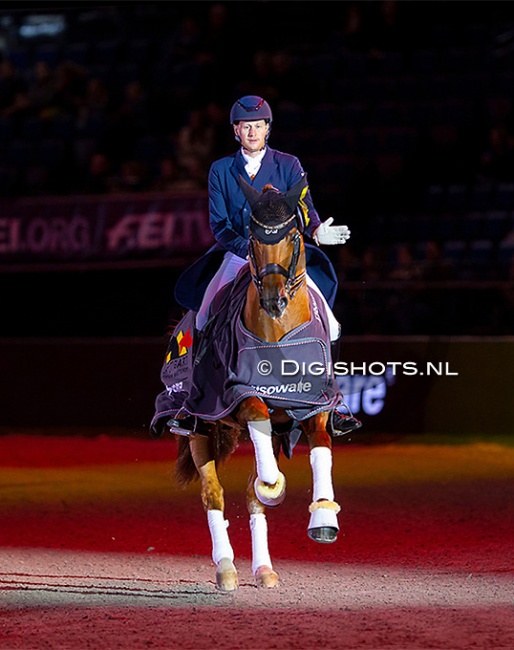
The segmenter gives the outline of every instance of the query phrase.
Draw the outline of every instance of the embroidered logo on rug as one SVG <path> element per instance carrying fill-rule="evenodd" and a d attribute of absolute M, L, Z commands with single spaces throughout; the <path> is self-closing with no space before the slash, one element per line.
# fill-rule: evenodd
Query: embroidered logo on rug
<path fill-rule="evenodd" d="M 181 330 L 174 336 L 170 340 L 170 341 L 166 358 L 166 363 L 173 359 L 186 355 L 190 348 L 192 347 L 193 341 L 190 330 L 188 328 L 185 333 Z"/>

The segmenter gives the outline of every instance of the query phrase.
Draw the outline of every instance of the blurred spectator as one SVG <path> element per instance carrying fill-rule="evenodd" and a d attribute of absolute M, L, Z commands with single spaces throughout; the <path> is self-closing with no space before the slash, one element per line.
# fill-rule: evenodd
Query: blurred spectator
<path fill-rule="evenodd" d="M 151 185 L 151 189 L 156 191 L 169 192 L 191 191 L 205 189 L 206 182 L 197 177 L 197 170 L 194 166 L 190 169 L 179 165 L 175 159 L 168 157 L 160 160 L 160 170 L 158 176 Z"/>
<path fill-rule="evenodd" d="M 216 159 L 225 155 L 233 149 L 233 134 L 227 135 L 226 124 L 228 120 L 228 111 L 223 106 L 216 102 L 210 101 L 205 108 L 205 118 L 207 122 L 213 130 L 212 157 Z"/>
<path fill-rule="evenodd" d="M 277 101 L 284 101 L 293 102 L 303 106 L 314 103 L 318 99 L 312 97 L 311 93 L 306 93 L 305 89 L 310 86 L 308 76 L 305 69 L 298 66 L 290 53 L 284 50 L 279 50 L 272 55 L 271 63 L 272 71 L 270 77 L 271 83 L 276 92 Z"/>
<path fill-rule="evenodd" d="M 232 35 L 233 35 L 232 27 L 229 20 L 229 12 L 227 6 L 223 3 L 218 2 L 210 5 L 207 15 L 207 22 L 205 26 L 201 31 L 201 37 L 198 44 L 199 56 L 199 60 L 221 70 L 225 69 L 225 66 L 233 57 Z"/>
<path fill-rule="evenodd" d="M 162 158 L 159 164 L 159 171 L 158 175 L 151 184 L 151 190 L 166 192 L 175 190 L 175 185 L 180 176 L 180 171 L 178 166 L 176 160 L 170 157 Z"/>
<path fill-rule="evenodd" d="M 340 44 L 344 50 L 351 52 L 365 52 L 368 48 L 369 40 L 366 29 L 361 3 L 357 2 L 350 2 L 345 4 L 342 29 L 335 28 L 333 32 L 333 38 L 335 42 Z"/>
<path fill-rule="evenodd" d="M 427 241 L 425 247 L 425 254 L 419 265 L 421 276 L 424 280 L 431 281 L 447 280 L 456 275 L 456 270 L 450 261 L 444 258 L 440 244 L 435 241 Z"/>
<path fill-rule="evenodd" d="M 23 171 L 20 181 L 23 185 L 23 194 L 27 196 L 37 196 L 42 194 L 49 193 L 50 189 L 49 185 L 50 177 L 49 170 L 44 166 L 37 164 L 28 164 Z"/>
<path fill-rule="evenodd" d="M 10 60 L 5 59 L 0 62 L 0 115 L 5 117 L 22 118 L 28 113 L 29 107 L 29 103 L 27 95 L 27 84 L 21 77 L 18 71 Z"/>
<path fill-rule="evenodd" d="M 514 134 L 503 124 L 492 126 L 489 132 L 488 141 L 487 145 L 481 156 L 479 173 L 484 177 L 495 180 L 504 181 L 514 181 Z"/>
<path fill-rule="evenodd" d="M 79 128 L 84 127 L 92 116 L 99 115 L 107 115 L 111 108 L 111 98 L 109 90 L 104 81 L 96 77 L 91 77 L 87 82 L 82 104 L 79 109 L 77 124 Z"/>
<path fill-rule="evenodd" d="M 122 121 L 127 128 L 136 129 L 141 135 L 149 131 L 147 103 L 148 105 L 148 100 L 146 90 L 140 80 L 134 80 L 127 83 L 124 88 L 121 104 L 116 112 L 116 118 Z"/>
<path fill-rule="evenodd" d="M 114 162 L 119 165 L 124 160 L 133 156 L 135 146 L 138 140 L 151 132 L 149 117 L 148 99 L 146 90 L 140 81 L 134 80 L 125 85 L 120 103 L 109 112 L 109 125 L 101 140 L 101 147 Z"/>
<path fill-rule="evenodd" d="M 420 273 L 413 256 L 411 248 L 408 244 L 399 244 L 394 246 L 392 252 L 393 257 L 392 262 L 392 268 L 388 275 L 388 279 L 397 280 L 411 280 L 420 278 Z"/>
<path fill-rule="evenodd" d="M 55 96 L 56 104 L 61 111 L 67 114 L 76 115 L 83 104 L 86 91 L 86 87 L 88 74 L 86 68 L 71 61 L 63 61 L 57 67 L 55 71 Z"/>
<path fill-rule="evenodd" d="M 194 109 L 190 111 L 188 121 L 179 131 L 176 140 L 176 155 L 178 163 L 180 166 L 191 172 L 198 166 L 204 169 L 206 175 L 213 157 L 215 138 L 215 134 L 213 126 L 207 122 L 205 111 L 199 109 Z"/>
<path fill-rule="evenodd" d="M 55 116 L 57 111 L 56 100 L 56 90 L 54 74 L 49 65 L 44 61 L 36 61 L 33 71 L 34 75 L 33 81 L 28 88 L 27 95 L 30 111 L 42 119 L 49 119 Z"/>
<path fill-rule="evenodd" d="M 403 21 L 401 3 L 396 0 L 382 0 L 378 5 L 378 11 L 374 15 L 370 17 L 370 54 L 374 57 L 386 52 L 404 52 L 408 43 L 408 28 Z"/>
<path fill-rule="evenodd" d="M 207 90 L 209 96 L 219 100 L 231 92 L 234 79 L 238 78 L 246 66 L 247 55 L 242 52 L 234 58 L 233 35 L 238 28 L 231 24 L 230 15 L 227 5 L 220 2 L 215 2 L 208 7 L 206 24 L 202 25 L 201 38 L 198 47 L 197 63 L 200 65 L 201 77 L 200 87 Z"/>
<path fill-rule="evenodd" d="M 160 63 L 164 65 L 172 65 L 178 62 L 186 62 L 196 58 L 198 51 L 201 38 L 201 29 L 198 19 L 191 13 L 186 13 L 182 18 L 177 26 L 169 35 L 164 42 L 166 43 L 162 58 Z"/>
<path fill-rule="evenodd" d="M 140 192 L 149 189 L 148 168 L 142 161 L 135 159 L 128 159 L 121 162 L 119 173 L 113 176 L 109 189 L 112 192 Z"/>
<path fill-rule="evenodd" d="M 366 247 L 363 252 L 362 257 L 362 280 L 367 281 L 378 280 L 383 279 L 383 272 L 384 264 L 382 246 L 374 244 Z"/>
<path fill-rule="evenodd" d="M 262 97 L 266 97 L 269 102 L 277 103 L 279 93 L 273 82 L 273 54 L 269 51 L 260 49 L 253 54 L 250 72 L 236 86 L 234 95 L 241 96 L 250 95 L 254 94 Z"/>
<path fill-rule="evenodd" d="M 3 59 L 0 63 L 0 111 L 4 114 L 15 105 L 19 102 L 19 97 L 25 95 L 27 90 L 27 85 L 12 62 L 8 59 Z"/>
<path fill-rule="evenodd" d="M 104 152 L 94 152 L 91 157 L 85 177 L 81 182 L 81 191 L 90 194 L 103 194 L 112 191 L 113 182 L 112 169 L 112 163 Z"/>

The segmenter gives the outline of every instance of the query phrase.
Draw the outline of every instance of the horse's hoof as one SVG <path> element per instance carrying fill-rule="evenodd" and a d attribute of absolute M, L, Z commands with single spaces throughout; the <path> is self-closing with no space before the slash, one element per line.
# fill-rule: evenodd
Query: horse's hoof
<path fill-rule="evenodd" d="M 228 593 L 236 591 L 238 588 L 238 578 L 236 569 L 232 561 L 228 558 L 223 558 L 217 563 L 216 582 L 216 588 L 223 593 Z"/>
<path fill-rule="evenodd" d="M 327 544 L 335 542 L 337 538 L 338 533 L 338 529 L 330 526 L 324 526 L 316 528 L 308 528 L 308 536 L 313 540 L 319 543 Z"/>
<path fill-rule="evenodd" d="M 340 510 L 340 505 L 333 501 L 324 500 L 313 502 L 309 507 L 311 515 L 308 527 L 308 536 L 313 540 L 319 543 L 332 543 L 336 541 L 339 528 L 337 520 L 337 515 Z"/>
<path fill-rule="evenodd" d="M 255 573 L 255 577 L 257 582 L 257 587 L 271 588 L 275 587 L 279 584 L 279 579 L 278 575 L 274 570 L 269 567 L 265 565 L 261 565 Z"/>
<path fill-rule="evenodd" d="M 270 507 L 275 507 L 279 505 L 284 501 L 286 493 L 286 481 L 284 473 L 280 472 L 276 483 L 272 485 L 265 483 L 258 478 L 255 479 L 254 484 L 254 489 L 258 500 L 264 505 Z"/>

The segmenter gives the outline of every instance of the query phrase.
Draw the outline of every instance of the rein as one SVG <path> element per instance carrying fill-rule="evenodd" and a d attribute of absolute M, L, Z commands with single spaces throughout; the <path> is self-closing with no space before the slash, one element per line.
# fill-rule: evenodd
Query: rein
<path fill-rule="evenodd" d="M 293 250 L 289 267 L 287 269 L 281 265 L 276 263 L 267 264 L 264 268 L 259 269 L 256 258 L 254 247 L 255 238 L 250 234 L 248 245 L 249 256 L 254 270 L 251 271 L 251 276 L 259 295 L 262 296 L 263 286 L 262 278 L 272 274 L 278 274 L 282 275 L 286 278 L 285 289 L 290 299 L 293 298 L 296 293 L 305 281 L 306 273 L 304 270 L 298 276 L 296 272 L 301 248 L 301 236 L 298 231 L 294 234 L 293 245 Z"/>

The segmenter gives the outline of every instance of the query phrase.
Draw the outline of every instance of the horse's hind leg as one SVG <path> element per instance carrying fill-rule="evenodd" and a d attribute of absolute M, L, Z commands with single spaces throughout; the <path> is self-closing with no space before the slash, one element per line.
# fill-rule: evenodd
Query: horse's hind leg
<path fill-rule="evenodd" d="M 332 443 L 331 438 L 326 429 L 326 425 L 328 417 L 328 413 L 321 413 L 301 423 L 309 441 L 310 453 L 310 461 L 313 479 L 313 498 L 309 510 L 311 514 L 308 529 L 308 536 L 315 541 L 322 543 L 331 543 L 336 540 L 339 528 L 337 520 L 337 515 L 340 510 L 339 506 L 334 500 L 334 492 L 332 478 Z"/>
<path fill-rule="evenodd" d="M 209 438 L 203 435 L 195 435 L 190 440 L 190 448 L 193 459 L 201 479 L 202 487 L 202 501 L 207 514 L 208 523 L 212 542 L 212 558 L 217 567 L 216 578 L 216 587 L 223 592 L 232 592 L 238 588 L 238 581 L 237 572 L 233 562 L 234 554 L 227 532 L 228 523 L 224 518 L 224 502 L 223 489 L 219 481 Z"/>
<path fill-rule="evenodd" d="M 264 506 L 258 499 L 256 495 L 255 488 L 256 471 L 254 470 L 250 477 L 247 489 L 247 505 L 250 516 L 250 525 L 252 544 L 252 571 L 256 579 L 258 586 L 270 588 L 278 585 L 279 580 L 278 575 L 273 569 L 268 546 L 268 529 Z M 275 452 L 278 456 L 280 441 L 278 441 L 278 446 L 274 445 Z"/>

